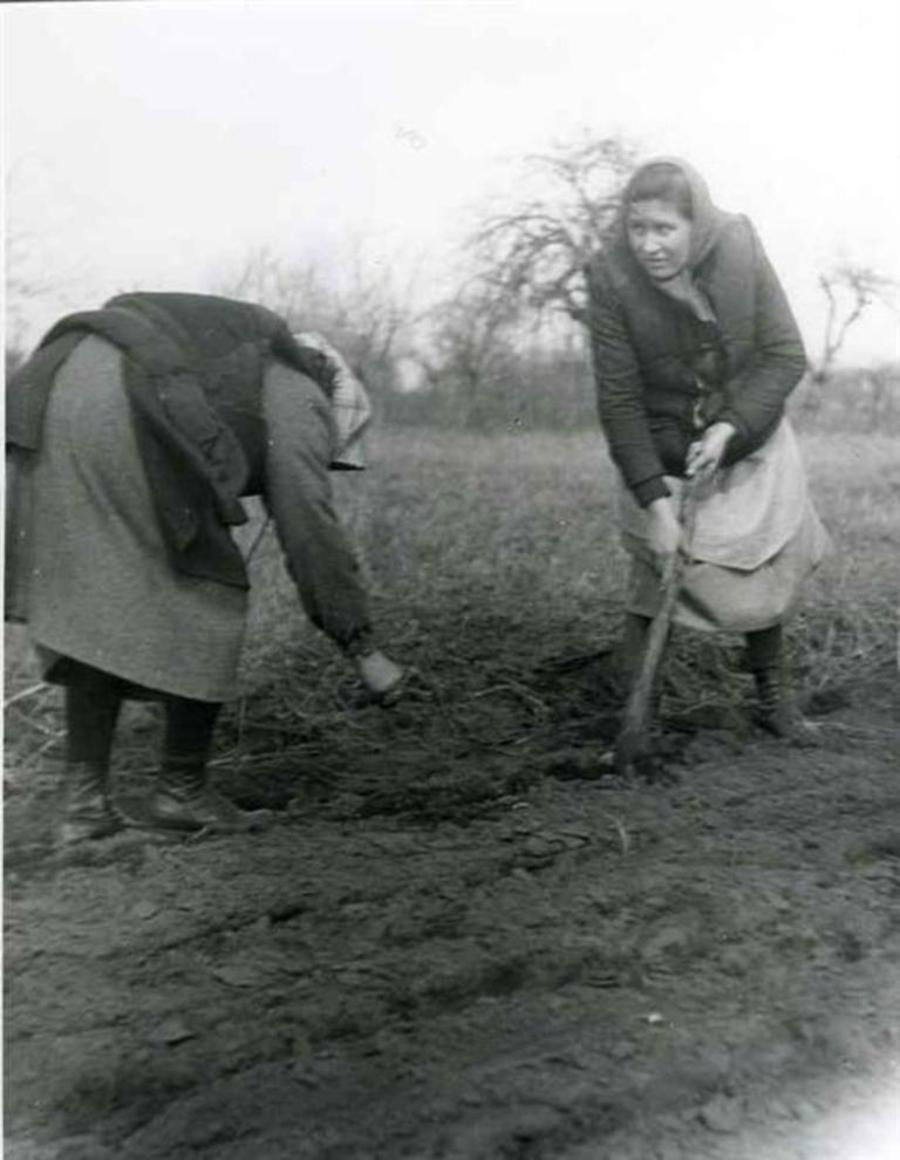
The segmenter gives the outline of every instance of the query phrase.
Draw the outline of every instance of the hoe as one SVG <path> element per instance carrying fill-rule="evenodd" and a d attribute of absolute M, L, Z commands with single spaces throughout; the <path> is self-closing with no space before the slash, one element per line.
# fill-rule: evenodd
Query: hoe
<path fill-rule="evenodd" d="M 661 579 L 662 601 L 649 629 L 643 655 L 626 704 L 622 727 L 615 743 L 613 764 L 617 773 L 627 776 L 634 773 L 651 780 L 657 778 L 658 770 L 652 744 L 652 719 L 653 693 L 684 571 L 690 552 L 696 513 L 698 480 L 689 479 L 682 490 L 679 508 L 679 520 L 683 529 L 682 547 L 667 558 Z"/>

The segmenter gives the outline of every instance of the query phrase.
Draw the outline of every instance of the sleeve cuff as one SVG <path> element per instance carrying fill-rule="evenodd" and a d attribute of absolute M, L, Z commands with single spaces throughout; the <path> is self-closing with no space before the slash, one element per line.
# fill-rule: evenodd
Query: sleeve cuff
<path fill-rule="evenodd" d="M 645 508 L 656 499 L 671 495 L 670 490 L 666 484 L 663 475 L 653 477 L 631 486 L 631 490 L 640 507 Z"/>
<path fill-rule="evenodd" d="M 714 422 L 729 422 L 735 429 L 737 439 L 746 440 L 749 436 L 745 423 L 733 409 L 728 409 L 719 414 L 715 417 Z"/>

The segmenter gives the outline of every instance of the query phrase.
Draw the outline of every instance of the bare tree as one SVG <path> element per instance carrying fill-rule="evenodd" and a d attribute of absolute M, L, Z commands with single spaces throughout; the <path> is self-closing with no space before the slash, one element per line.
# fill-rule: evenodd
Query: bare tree
<path fill-rule="evenodd" d="M 466 427 L 477 425 L 478 402 L 481 395 L 488 394 L 502 377 L 510 373 L 515 361 L 511 333 L 515 317 L 515 306 L 476 280 L 463 287 L 455 296 L 433 308 L 429 316 L 432 327 L 429 356 L 422 358 L 428 381 L 451 397 L 456 420 Z"/>
<path fill-rule="evenodd" d="M 393 360 L 414 317 L 410 306 L 412 286 L 398 290 L 388 266 L 380 260 L 368 260 L 363 243 L 356 241 L 345 258 L 335 261 L 335 274 L 326 274 L 319 260 L 288 261 L 265 246 L 250 252 L 237 272 L 218 280 L 214 290 L 219 293 L 260 302 L 281 314 L 295 330 L 319 330 L 339 349 L 357 375 L 378 393 L 393 384 Z"/>
<path fill-rule="evenodd" d="M 871 268 L 844 261 L 819 276 L 818 282 L 827 299 L 828 306 L 822 352 L 813 374 L 814 381 L 821 383 L 827 379 L 850 329 L 873 303 L 879 302 L 891 309 L 895 309 L 894 300 L 898 287 L 897 282 Z"/>
<path fill-rule="evenodd" d="M 8 231 L 5 241 L 5 355 L 6 374 L 11 374 L 26 356 L 29 315 L 32 306 L 53 289 L 52 282 L 33 273 L 32 266 L 33 239 L 22 230 L 17 229 Z"/>
<path fill-rule="evenodd" d="M 5 216 L 4 259 L 5 358 L 8 372 L 24 359 L 42 329 L 49 326 L 57 313 L 83 305 L 85 287 L 90 286 L 91 262 L 72 242 L 73 217 L 67 201 L 54 181 L 51 170 L 32 153 L 8 162 L 4 175 Z"/>
<path fill-rule="evenodd" d="M 523 197 L 510 208 L 488 214 L 468 241 L 486 285 L 518 309 L 542 315 L 549 311 L 560 312 L 580 323 L 586 319 L 584 268 L 591 254 L 603 246 L 605 236 L 619 206 L 618 192 L 635 163 L 635 149 L 617 138 L 599 138 L 583 129 L 575 139 L 557 143 L 547 152 L 524 157 L 522 184 L 537 186 L 537 193 Z"/>
<path fill-rule="evenodd" d="M 469 274 L 458 291 L 429 311 L 429 354 L 421 359 L 429 382 L 439 388 L 463 425 L 474 426 L 492 411 L 490 396 L 507 393 L 514 388 L 524 391 L 523 370 L 536 346 L 566 348 L 586 320 L 585 265 L 602 245 L 619 206 L 619 192 L 634 164 L 634 149 L 617 138 L 601 138 L 583 129 L 573 138 L 553 144 L 547 151 L 522 157 L 514 180 L 515 196 L 503 195 L 499 207 L 484 208 L 465 242 L 462 257 Z"/>

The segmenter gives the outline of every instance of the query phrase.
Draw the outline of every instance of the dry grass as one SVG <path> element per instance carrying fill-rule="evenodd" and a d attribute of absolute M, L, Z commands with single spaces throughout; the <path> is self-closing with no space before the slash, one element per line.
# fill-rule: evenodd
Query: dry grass
<path fill-rule="evenodd" d="M 326 798 L 339 813 L 408 808 L 436 814 L 523 788 L 562 747 L 605 742 L 616 692 L 598 656 L 617 634 L 626 563 L 613 524 L 613 474 L 599 435 L 510 434 L 496 438 L 413 432 L 380 434 L 371 451 L 372 468 L 364 476 L 338 477 L 340 505 L 359 542 L 381 641 L 390 653 L 417 670 L 407 702 L 390 712 L 362 706 L 353 674 L 331 645 L 305 623 L 270 528 L 259 541 L 252 564 L 254 597 L 243 671 L 245 694 L 222 721 L 218 762 L 238 790 L 265 782 L 273 794 Z M 894 664 L 899 468 L 896 439 L 815 435 L 803 443 L 817 502 L 835 541 L 836 552 L 817 573 L 788 635 L 802 697 L 820 708 L 870 674 Z M 677 634 L 668 668 L 665 705 L 670 713 L 714 721 L 737 709 L 747 689 L 737 664 L 739 641 Z M 8 640 L 6 697 L 7 707 L 7 767 L 19 785 L 60 742 L 59 693 L 38 687 L 14 634 Z M 145 707 L 133 706 L 122 731 L 118 760 L 132 773 L 153 767 L 156 738 Z M 259 525 L 246 530 L 249 544 Z"/>

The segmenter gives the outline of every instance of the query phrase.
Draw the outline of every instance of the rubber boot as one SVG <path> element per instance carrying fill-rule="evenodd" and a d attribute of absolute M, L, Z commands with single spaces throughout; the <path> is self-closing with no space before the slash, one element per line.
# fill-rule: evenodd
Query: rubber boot
<path fill-rule="evenodd" d="M 160 828 L 187 831 L 207 829 L 219 832 L 239 832 L 261 828 L 271 820 L 273 812 L 266 810 L 244 811 L 210 787 L 204 763 L 168 759 L 164 762 L 157 789 L 150 802 L 149 811 L 151 820 Z"/>
<path fill-rule="evenodd" d="M 793 703 L 787 689 L 787 684 L 781 665 L 773 665 L 753 670 L 757 696 L 757 708 L 756 719 L 763 728 L 778 738 L 802 745 L 814 745 L 818 742 L 819 732 L 816 726 L 804 718 Z"/>
<path fill-rule="evenodd" d="M 126 824 L 125 819 L 112 804 L 108 795 L 108 770 L 90 762 L 68 762 L 65 773 L 64 802 L 59 837 L 61 844 L 70 845 L 84 841 L 105 838 L 123 829 Z"/>

